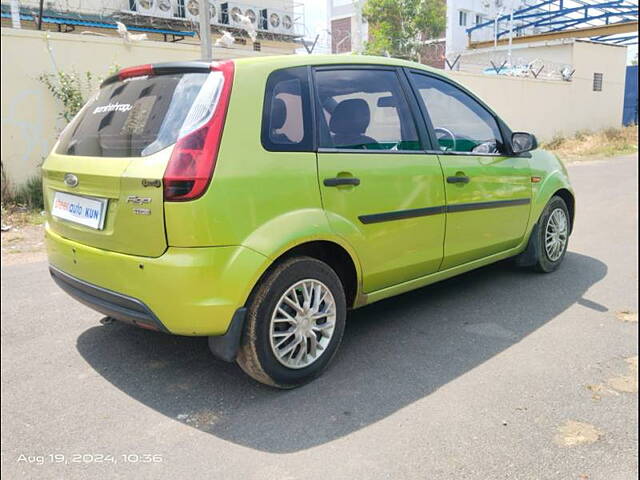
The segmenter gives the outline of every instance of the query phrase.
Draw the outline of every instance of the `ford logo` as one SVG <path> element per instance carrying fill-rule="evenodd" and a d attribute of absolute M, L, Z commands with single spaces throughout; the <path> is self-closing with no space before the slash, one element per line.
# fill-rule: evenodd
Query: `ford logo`
<path fill-rule="evenodd" d="M 67 186 L 71 187 L 75 187 L 78 185 L 79 181 L 76 175 L 70 173 L 66 173 L 64 177 L 64 182 Z"/>

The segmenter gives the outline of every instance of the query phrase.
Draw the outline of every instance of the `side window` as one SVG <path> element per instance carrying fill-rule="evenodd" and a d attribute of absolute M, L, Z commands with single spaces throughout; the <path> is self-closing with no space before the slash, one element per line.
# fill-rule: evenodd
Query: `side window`
<path fill-rule="evenodd" d="M 417 150 L 421 149 L 415 124 L 396 73 L 390 70 L 358 69 L 328 70 L 317 70 L 315 75 L 318 106 L 318 120 L 320 132 L 319 147 L 334 148 L 380 150 Z"/>
<path fill-rule="evenodd" d="M 439 147 L 442 151 L 468 152 L 489 154 L 501 152 L 503 144 L 502 137 L 496 119 L 481 104 L 461 90 L 447 82 L 425 75 L 412 73 L 414 84 L 432 122 Z"/>
<path fill-rule="evenodd" d="M 267 80 L 263 110 L 262 130 L 261 137 L 264 148 L 271 151 L 311 151 L 313 148 L 311 111 L 307 67 L 302 67 L 274 71 Z"/>

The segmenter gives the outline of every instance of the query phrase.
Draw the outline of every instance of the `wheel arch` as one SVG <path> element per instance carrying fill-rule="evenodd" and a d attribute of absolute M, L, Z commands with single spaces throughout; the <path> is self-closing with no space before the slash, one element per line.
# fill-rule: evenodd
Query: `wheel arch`
<path fill-rule="evenodd" d="M 284 260 L 296 256 L 307 256 L 321 261 L 327 264 L 335 271 L 344 287 L 348 308 L 353 308 L 362 304 L 360 297 L 361 273 L 358 262 L 353 253 L 342 244 L 333 240 L 323 239 L 308 239 L 297 244 L 290 246 L 273 257 L 267 267 L 256 281 L 248 298 L 249 299 L 263 279 Z"/>
<path fill-rule="evenodd" d="M 569 225 L 570 229 L 570 233 L 572 232 L 574 223 L 575 213 L 575 197 L 573 193 L 569 189 L 565 188 L 561 188 L 554 192 L 553 196 L 558 196 L 563 199 L 569 211 L 570 221 Z"/>
<path fill-rule="evenodd" d="M 535 171 L 531 173 L 539 173 L 543 179 L 542 183 L 533 183 L 532 200 L 532 208 L 530 213 L 529 234 L 542 214 L 546 206 L 553 196 L 558 196 L 564 200 L 569 211 L 570 216 L 571 228 L 573 228 L 575 213 L 575 195 L 567 177 L 560 169 L 556 169 L 549 174 L 544 174 L 544 170 Z"/>

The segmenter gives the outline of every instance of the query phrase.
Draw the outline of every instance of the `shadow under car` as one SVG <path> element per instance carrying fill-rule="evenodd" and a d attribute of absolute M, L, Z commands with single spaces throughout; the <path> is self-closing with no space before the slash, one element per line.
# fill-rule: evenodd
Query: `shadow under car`
<path fill-rule="evenodd" d="M 206 338 L 170 336 L 116 323 L 89 328 L 77 338 L 77 349 L 87 362 L 103 377 L 131 397 L 175 420 L 234 443 L 267 452 L 286 453 L 302 450 L 339 438 L 380 420 L 426 396 L 508 348 L 553 319 L 576 302 L 597 310 L 607 309 L 582 297 L 591 286 L 606 276 L 606 264 L 589 256 L 568 252 L 562 267 L 553 274 L 543 275 L 515 268 L 509 260 L 350 312 L 342 345 L 329 370 L 314 382 L 295 390 L 281 391 L 258 384 L 242 373 L 237 365 L 216 360 L 209 352 Z"/>

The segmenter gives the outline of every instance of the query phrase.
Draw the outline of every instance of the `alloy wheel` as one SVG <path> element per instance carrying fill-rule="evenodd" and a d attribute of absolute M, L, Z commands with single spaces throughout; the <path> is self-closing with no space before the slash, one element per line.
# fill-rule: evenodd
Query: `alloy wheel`
<path fill-rule="evenodd" d="M 271 318 L 270 329 L 270 342 L 272 351 L 279 362 L 288 368 L 297 369 L 306 367 L 317 361 L 326 350 L 334 333 L 336 318 L 336 306 L 334 297 L 329 288 L 323 283 L 314 279 L 306 279 L 296 283 L 285 291 L 277 303 Z"/>
<path fill-rule="evenodd" d="M 560 259 L 566 247 L 568 235 L 568 222 L 566 214 L 564 210 L 560 208 L 556 208 L 548 218 L 545 230 L 545 252 L 550 261 L 554 262 Z"/>

